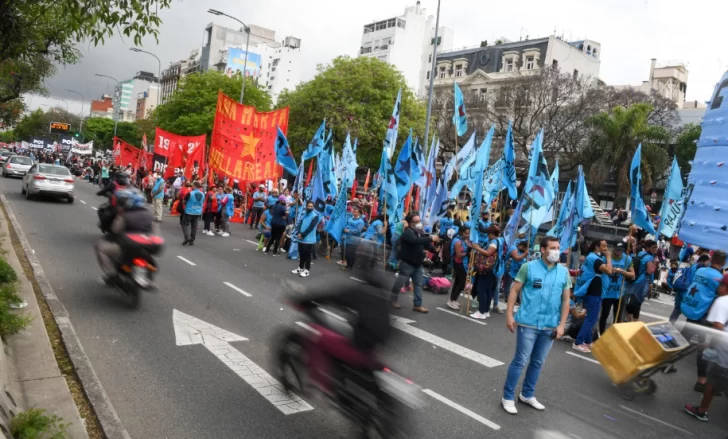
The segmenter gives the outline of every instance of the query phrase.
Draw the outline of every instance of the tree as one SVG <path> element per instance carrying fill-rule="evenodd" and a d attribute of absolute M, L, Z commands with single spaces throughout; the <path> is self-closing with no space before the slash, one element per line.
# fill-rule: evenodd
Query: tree
<path fill-rule="evenodd" d="M 327 128 L 333 129 L 334 143 L 342 146 L 348 132 L 353 138 L 358 138 L 357 160 L 360 166 L 379 167 L 384 137 L 390 120 L 398 90 L 402 88 L 402 95 L 398 141 L 401 145 L 411 127 L 416 135 L 423 136 L 427 108 L 414 95 L 408 87 L 402 74 L 389 64 L 373 58 L 360 58 L 338 57 L 327 65 L 319 65 L 317 74 L 312 80 L 298 85 L 294 91 L 282 93 L 279 97 L 277 107 L 290 106 L 288 140 L 295 154 L 299 155 L 307 146 L 325 117 Z"/>
<path fill-rule="evenodd" d="M 668 155 L 664 148 L 671 138 L 669 130 L 662 126 L 649 124 L 649 117 L 653 112 L 653 107 L 645 102 L 626 107 L 616 106 L 611 113 L 603 112 L 589 118 L 587 122 L 594 129 L 588 146 L 583 153 L 585 169 L 591 183 L 599 187 L 611 171 L 616 172 L 617 194 L 623 196 L 629 193 L 630 185 L 630 166 L 637 146 L 642 143 L 641 170 L 643 187 L 651 187 L 654 182 L 662 177 L 668 169 Z"/>
<path fill-rule="evenodd" d="M 15 122 L 25 108 L 20 97 L 24 93 L 44 93 L 43 81 L 55 72 L 54 64 L 64 65 L 77 62 L 80 56 L 76 47 L 78 43 L 87 41 L 97 45 L 112 35 L 122 34 L 133 39 L 135 45 L 141 45 L 143 36 L 150 35 L 157 37 L 161 20 L 158 16 L 159 9 L 169 8 L 172 0 L 112 0 L 100 1 L 78 0 L 0 0 L 0 118 L 0 122 L 10 124 Z M 20 113 L 14 110 L 22 106 Z M 8 110 L 9 105 L 14 111 Z"/>
<path fill-rule="evenodd" d="M 697 148 L 697 142 L 701 134 L 701 126 L 697 124 L 686 124 L 677 135 L 675 142 L 675 153 L 681 172 L 683 178 L 687 177 L 691 170 L 691 166 L 690 161 L 694 160 Z"/>
<path fill-rule="evenodd" d="M 7 143 L 13 142 L 16 141 L 17 137 L 13 129 L 8 131 L 0 132 L 0 142 Z"/>
<path fill-rule="evenodd" d="M 68 112 L 64 109 L 58 108 L 52 108 L 45 112 L 41 109 L 38 109 L 33 112 L 26 115 L 17 123 L 14 130 L 17 136 L 22 140 L 27 140 L 31 137 L 36 136 L 49 135 L 50 122 L 63 122 L 71 124 L 72 130 L 78 129 L 80 125 L 80 120 L 78 116 Z"/>
<path fill-rule="evenodd" d="M 83 132 L 84 142 L 94 141 L 94 148 L 99 149 L 111 149 L 113 146 L 114 128 L 115 122 L 111 119 L 100 117 L 85 119 Z M 119 121 L 117 125 L 117 137 L 132 145 L 141 146 L 141 136 L 137 124 L 132 122 Z"/>
<path fill-rule="evenodd" d="M 196 135 L 207 134 L 209 140 L 212 131 L 219 89 L 231 98 L 236 98 L 240 95 L 242 82 L 239 77 L 230 78 L 223 74 L 215 71 L 208 71 L 203 73 L 188 75 L 180 82 L 179 87 L 170 100 L 156 108 L 153 115 L 156 125 L 165 130 L 182 135 Z M 256 87 L 252 81 L 246 80 L 245 87 L 244 104 L 254 106 L 260 111 L 270 111 L 272 104 L 270 94 Z"/>

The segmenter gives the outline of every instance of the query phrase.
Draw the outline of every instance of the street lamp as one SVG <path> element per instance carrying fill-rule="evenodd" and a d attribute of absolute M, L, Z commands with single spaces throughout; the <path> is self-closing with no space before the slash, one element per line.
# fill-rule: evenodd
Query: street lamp
<path fill-rule="evenodd" d="M 433 93 L 436 63 L 437 50 L 438 44 L 438 37 L 440 13 L 440 0 L 438 0 L 435 31 L 433 43 L 433 50 L 430 74 L 427 109 L 426 114 L 426 121 L 425 134 L 424 147 L 428 149 L 429 132 L 430 124 Z"/>
<path fill-rule="evenodd" d="M 118 113 L 116 110 L 116 105 L 114 105 L 114 119 L 115 123 L 114 128 L 114 136 L 118 135 L 117 134 L 118 117 Z M 122 92 L 121 87 L 119 81 L 112 77 L 105 75 L 99 74 L 95 74 L 95 76 L 100 77 L 104 77 L 115 81 L 117 84 L 119 91 L 119 95 Z M 119 110 L 120 108 L 120 101 L 119 103 Z"/>
<path fill-rule="evenodd" d="M 243 104 L 244 91 L 246 79 L 246 75 L 248 54 L 250 32 L 250 28 L 244 23 L 240 20 L 236 18 L 217 10 L 209 9 L 208 13 L 219 16 L 224 16 L 232 19 L 240 23 L 243 27 L 246 34 L 246 44 L 244 61 L 244 65 L 242 75 L 242 80 L 243 80 L 240 98 L 240 103 Z"/>
<path fill-rule="evenodd" d="M 63 100 L 65 99 L 59 98 L 55 98 L 53 99 L 59 100 L 65 103 L 67 111 L 67 113 L 70 113 L 69 108 L 67 101 Z"/>
<path fill-rule="evenodd" d="M 79 134 L 82 130 L 83 124 L 83 112 L 84 104 L 85 100 L 83 95 L 79 92 L 74 90 L 66 89 L 67 92 L 70 92 L 75 93 L 81 96 L 82 100 L 82 104 L 80 117 L 80 121 Z"/>
<path fill-rule="evenodd" d="M 132 47 L 128 50 L 135 52 L 148 54 L 154 57 L 158 62 L 158 80 L 157 103 L 157 108 L 159 105 L 161 93 L 161 62 L 159 58 L 154 54 L 150 52 L 134 47 Z"/>

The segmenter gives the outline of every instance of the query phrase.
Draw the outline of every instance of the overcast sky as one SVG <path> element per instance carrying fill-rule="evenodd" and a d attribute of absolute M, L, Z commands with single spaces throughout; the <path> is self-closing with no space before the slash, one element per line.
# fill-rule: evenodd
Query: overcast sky
<path fill-rule="evenodd" d="M 527 34 L 531 39 L 556 33 L 571 41 L 587 38 L 600 42 L 602 47 L 600 78 L 610 85 L 639 84 L 648 78 L 651 57 L 663 61 L 677 60 L 688 64 L 689 74 L 687 100 L 708 100 L 719 77 L 728 69 L 728 51 L 725 19 L 728 15 L 728 3 L 724 0 L 560 0 L 549 2 L 538 0 L 485 1 L 480 0 L 443 0 L 441 12 L 441 23 L 455 28 L 455 47 L 475 46 L 482 40 L 494 41 L 501 36 L 514 41 Z M 211 22 L 235 28 L 240 26 L 235 21 L 205 13 L 210 8 L 220 10 L 238 18 L 247 24 L 254 24 L 275 30 L 278 41 L 289 35 L 302 38 L 303 64 L 303 81 L 314 75 L 317 64 L 324 63 L 339 55 L 355 56 L 361 41 L 362 25 L 398 15 L 417 0 L 373 0 L 361 1 L 309 0 L 305 1 L 283 0 L 176 0 L 170 9 L 159 14 L 163 21 L 158 43 L 152 38 L 145 38 L 143 48 L 156 54 L 161 59 L 163 71 L 171 62 L 186 58 L 191 50 L 201 46 L 204 27 Z M 71 89 L 83 94 L 86 102 L 84 112 L 87 116 L 89 101 L 113 90 L 113 82 L 93 76 L 97 73 L 109 75 L 121 80 L 128 79 L 138 70 L 157 72 L 158 62 L 149 55 L 130 52 L 132 40 L 116 36 L 101 47 L 82 46 L 83 58 L 78 64 L 60 68 L 57 74 L 45 82 L 53 98 L 64 98 L 73 112 L 81 112 L 79 96 L 64 90 Z M 66 107 L 57 99 L 29 96 L 26 101 L 31 109 L 46 105 Z M 422 4 L 433 16 L 436 11 L 436 0 L 423 0 Z"/>

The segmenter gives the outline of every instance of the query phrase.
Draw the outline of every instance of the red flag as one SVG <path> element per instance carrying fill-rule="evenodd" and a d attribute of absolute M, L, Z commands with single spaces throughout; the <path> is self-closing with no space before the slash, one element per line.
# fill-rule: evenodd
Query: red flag
<path fill-rule="evenodd" d="M 154 170 L 158 172 L 162 172 L 164 179 L 173 176 L 176 169 L 184 169 L 186 174 L 187 162 L 188 156 L 193 155 L 192 163 L 198 159 L 198 168 L 203 169 L 204 147 L 206 140 L 206 135 L 194 136 L 184 136 L 171 133 L 157 127 L 155 136 L 154 153 Z M 202 157 L 198 157 L 196 150 L 198 147 L 202 152 Z M 190 169 L 190 176 L 192 172 Z"/>
<path fill-rule="evenodd" d="M 351 190 L 352 200 L 356 198 L 358 185 L 358 181 L 355 177 L 353 182 Z"/>
<path fill-rule="evenodd" d="M 312 175 L 314 160 L 311 160 L 308 171 L 308 174 L 306 178 L 305 186 L 308 187 L 311 179 L 312 177 Z"/>
<path fill-rule="evenodd" d="M 188 150 L 188 152 L 185 163 L 185 177 L 188 179 L 192 179 L 194 174 L 195 174 L 202 178 L 204 174 L 204 161 L 205 144 L 194 143 L 195 146 Z"/>
<path fill-rule="evenodd" d="M 138 169 L 142 150 L 114 136 L 114 150 L 115 164 L 125 167 L 131 164 L 133 169 Z"/>
<path fill-rule="evenodd" d="M 146 133 L 144 133 L 142 139 L 141 144 L 142 142 L 142 148 L 145 152 L 149 152 L 149 150 L 147 140 Z"/>
<path fill-rule="evenodd" d="M 408 214 L 410 209 L 410 205 L 412 193 L 414 185 L 412 185 L 406 197 L 405 202 L 405 206 L 404 210 L 406 214 Z"/>
<path fill-rule="evenodd" d="M 370 169 L 368 169 L 367 172 L 365 181 L 364 185 L 364 189 L 365 195 L 368 191 L 368 190 L 370 182 Z"/>

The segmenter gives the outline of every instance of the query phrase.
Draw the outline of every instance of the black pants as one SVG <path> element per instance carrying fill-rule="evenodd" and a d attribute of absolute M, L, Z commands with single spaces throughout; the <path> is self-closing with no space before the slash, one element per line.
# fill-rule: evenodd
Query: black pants
<path fill-rule="evenodd" d="M 601 312 L 599 322 L 599 333 L 604 334 L 606 327 L 607 321 L 611 311 L 613 318 L 613 323 L 618 323 L 620 320 L 617 315 L 617 308 L 619 303 L 619 299 L 614 299 L 606 298 L 602 299 L 601 308 Z M 623 302 L 623 307 L 625 305 Z"/>
<path fill-rule="evenodd" d="M 450 248 L 450 244 L 451 240 L 446 238 L 441 238 L 442 246 L 441 255 L 441 260 L 443 275 L 448 275 L 450 270 L 450 263 L 451 259 Z"/>
<path fill-rule="evenodd" d="M 211 229 L 210 227 L 212 222 L 214 221 L 215 216 L 216 212 L 206 212 L 203 214 L 204 224 L 204 230 L 206 231 L 210 231 Z"/>
<path fill-rule="evenodd" d="M 299 257 L 299 268 L 301 269 L 310 270 L 312 251 L 315 244 L 298 243 Z"/>
<path fill-rule="evenodd" d="M 185 241 L 191 242 L 195 241 L 200 215 L 193 215 L 183 214 L 181 219 L 182 223 L 182 228 L 184 236 Z"/>
<path fill-rule="evenodd" d="M 461 293 L 463 292 L 465 287 L 467 276 L 466 269 L 461 261 L 461 263 L 454 262 L 453 265 L 454 273 L 454 277 L 453 284 L 450 296 L 450 301 L 456 301 Z"/>
<path fill-rule="evenodd" d="M 259 224 L 260 219 L 264 211 L 264 207 L 253 207 L 252 209 L 251 218 L 250 220 L 251 224 L 250 228 L 257 228 Z"/>
<path fill-rule="evenodd" d="M 358 240 L 356 241 L 349 242 L 345 244 L 345 251 L 346 267 L 350 269 L 354 266 L 356 259 L 356 255 L 358 247 Z"/>
<path fill-rule="evenodd" d="M 268 252 L 272 244 L 274 248 L 273 252 L 277 254 L 279 252 L 279 248 L 282 235 L 285 231 L 286 225 L 271 225 L 271 236 L 265 249 L 266 252 Z"/>

